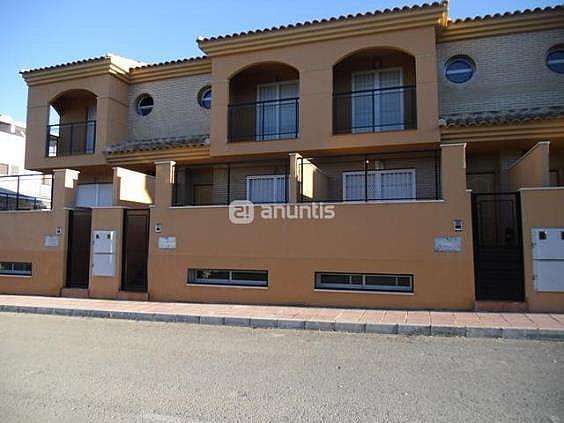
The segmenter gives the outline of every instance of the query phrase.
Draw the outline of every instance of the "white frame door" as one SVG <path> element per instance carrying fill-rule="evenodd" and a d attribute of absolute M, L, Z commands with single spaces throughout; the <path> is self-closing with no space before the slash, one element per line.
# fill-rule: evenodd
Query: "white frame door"
<path fill-rule="evenodd" d="M 352 73 L 351 79 L 352 95 L 351 107 L 352 133 L 376 132 L 392 130 L 399 130 L 404 129 L 405 125 L 404 126 L 403 71 L 401 67 L 396 67 L 392 68 L 386 68 L 377 70 L 357 72 Z M 399 96 L 398 101 L 399 116 L 397 125 L 382 126 L 383 116 L 385 103 L 384 102 L 388 95 L 393 95 L 396 94 Z M 388 87 L 384 86 L 382 74 L 396 72 L 399 77 L 398 83 Z M 366 107 L 370 108 L 368 112 L 371 116 L 371 124 L 363 125 L 360 126 L 355 124 L 365 113 L 361 113 L 361 109 Z M 394 86 L 401 87 L 396 90 L 358 93 L 356 91 L 373 90 L 378 90 L 382 88 L 393 88 Z M 367 83 L 360 85 L 360 77 L 370 75 L 373 81 L 364 81 Z M 364 102 L 369 102 L 369 106 L 361 106 Z M 374 111 L 372 111 L 372 102 L 374 105 Z"/>
<path fill-rule="evenodd" d="M 283 118 L 284 104 L 292 104 L 289 102 L 276 102 L 288 98 L 297 98 L 299 95 L 299 80 L 291 80 L 278 82 L 261 84 L 257 84 L 257 97 L 256 126 L 256 140 L 270 140 L 284 138 L 290 138 L 281 133 L 281 127 L 284 126 Z M 267 124 L 274 129 L 270 134 L 265 135 L 264 127 L 265 107 L 271 109 L 268 114 L 272 116 L 272 122 Z M 290 87 L 295 87 L 295 94 L 289 97 L 282 92 L 284 88 L 294 89 Z M 274 91 L 270 93 L 269 98 L 265 98 L 265 89 L 274 88 Z M 264 101 L 273 101 L 270 107 L 264 105 L 269 103 L 259 103 Z M 289 120 L 295 120 L 295 116 L 291 116 Z M 296 125 L 297 121 L 293 123 Z"/>

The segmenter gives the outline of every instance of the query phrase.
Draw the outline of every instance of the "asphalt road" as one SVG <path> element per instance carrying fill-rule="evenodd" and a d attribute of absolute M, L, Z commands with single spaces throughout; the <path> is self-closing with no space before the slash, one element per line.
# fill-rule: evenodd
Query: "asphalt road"
<path fill-rule="evenodd" d="M 0 422 L 101 422 L 338 421 L 513 422 L 519 421 L 564 422 L 564 342 L 426 337 L 414 337 L 221 327 L 170 323 L 144 322 L 0 313 Z"/>

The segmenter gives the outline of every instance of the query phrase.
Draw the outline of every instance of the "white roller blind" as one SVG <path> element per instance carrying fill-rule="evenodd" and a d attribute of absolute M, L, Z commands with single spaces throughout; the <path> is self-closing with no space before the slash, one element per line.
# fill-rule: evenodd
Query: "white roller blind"
<path fill-rule="evenodd" d="M 75 203 L 77 207 L 107 207 L 112 206 L 112 184 L 80 184 L 77 188 Z"/>
<path fill-rule="evenodd" d="M 289 82 L 282 82 L 259 85 L 257 88 L 257 118 L 257 140 L 264 140 L 293 137 L 296 131 L 296 103 L 294 99 L 299 95 L 298 81 L 291 81 Z M 286 101 L 279 101 L 284 99 L 290 99 Z"/>

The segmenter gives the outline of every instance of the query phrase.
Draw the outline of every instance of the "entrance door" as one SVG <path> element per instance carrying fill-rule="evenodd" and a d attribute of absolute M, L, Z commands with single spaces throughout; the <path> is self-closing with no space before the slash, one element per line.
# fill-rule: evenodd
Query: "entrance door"
<path fill-rule="evenodd" d="M 149 209 L 126 209 L 124 212 L 124 227 L 122 271 L 122 290 L 128 291 L 147 292 L 147 268 L 149 237 Z"/>
<path fill-rule="evenodd" d="M 69 211 L 69 227 L 67 257 L 67 265 L 66 286 L 69 288 L 82 288 L 87 289 L 89 284 L 90 254 L 91 218 L 91 209 L 75 209 Z"/>
<path fill-rule="evenodd" d="M 524 295 L 523 252 L 519 193 L 493 193 L 491 194 L 472 194 L 472 205 L 473 223 L 476 300 L 495 300 L 524 301 Z"/>

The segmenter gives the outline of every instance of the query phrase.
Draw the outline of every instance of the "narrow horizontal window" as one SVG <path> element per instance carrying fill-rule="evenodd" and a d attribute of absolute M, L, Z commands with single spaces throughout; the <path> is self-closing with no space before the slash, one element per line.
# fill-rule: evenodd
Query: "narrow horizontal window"
<path fill-rule="evenodd" d="M 268 284 L 268 272 L 260 270 L 238 270 L 216 269 L 190 269 L 188 272 L 188 283 L 219 285 L 248 286 L 257 286 L 266 287 Z"/>
<path fill-rule="evenodd" d="M 32 263 L 22 262 L 0 262 L 0 275 L 9 275 L 28 276 L 32 276 Z"/>
<path fill-rule="evenodd" d="M 413 292 L 413 275 L 389 274 L 371 274 L 349 273 L 340 273 L 318 272 L 315 276 L 315 287 L 318 289 L 334 289 L 351 290 L 368 291 Z"/>

